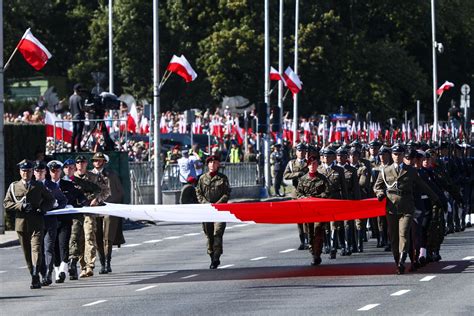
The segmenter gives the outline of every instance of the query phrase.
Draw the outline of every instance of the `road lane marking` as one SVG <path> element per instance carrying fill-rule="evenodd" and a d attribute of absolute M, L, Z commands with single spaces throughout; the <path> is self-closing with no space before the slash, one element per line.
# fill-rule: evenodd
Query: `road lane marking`
<path fill-rule="evenodd" d="M 86 307 L 87 306 L 91 306 L 102 303 L 108 301 L 106 300 L 100 300 L 90 303 L 82 305 L 82 306 Z"/>
<path fill-rule="evenodd" d="M 261 257 L 258 257 L 250 259 L 250 261 L 256 261 L 268 258 L 264 256 Z"/>
<path fill-rule="evenodd" d="M 357 310 L 360 311 L 367 311 L 372 309 L 380 305 L 381 304 L 369 304 Z"/>
<path fill-rule="evenodd" d="M 6 271 L 0 271 L 0 274 L 8 272 Z"/>
<path fill-rule="evenodd" d="M 235 228 L 240 227 L 244 227 L 249 225 L 251 224 L 238 224 L 231 227 Z"/>
<path fill-rule="evenodd" d="M 229 264 L 227 265 L 226 265 L 218 267 L 218 269 L 224 269 L 234 266 L 234 264 Z"/>
<path fill-rule="evenodd" d="M 278 253 L 287 253 L 297 250 L 293 248 L 291 248 L 289 249 L 283 250 Z"/>
<path fill-rule="evenodd" d="M 142 242 L 144 243 L 148 243 L 146 244 L 151 243 L 156 243 L 164 241 L 161 239 L 157 239 L 155 240 L 150 240 Z"/>
<path fill-rule="evenodd" d="M 193 274 L 186 276 L 180 278 L 183 279 L 187 279 L 192 278 L 198 276 L 198 274 Z"/>
<path fill-rule="evenodd" d="M 419 280 L 422 282 L 425 282 L 430 281 L 436 277 L 437 276 L 427 276 Z"/>
<path fill-rule="evenodd" d="M 200 233 L 189 233 L 187 234 L 183 235 L 185 236 L 196 236 L 202 234 Z"/>
<path fill-rule="evenodd" d="M 20 266 L 22 267 L 18 267 L 18 269 L 25 269 L 28 267 L 26 266 Z"/>
<path fill-rule="evenodd" d="M 164 238 L 166 240 L 172 240 L 181 238 L 183 236 L 172 236 Z"/>
<path fill-rule="evenodd" d="M 152 285 L 150 286 L 149 286 L 142 288 L 136 290 L 136 292 L 143 291 L 157 287 L 155 286 L 157 285 Z"/>
<path fill-rule="evenodd" d="M 474 256 L 468 256 L 462 259 L 463 260 L 473 260 L 474 258 Z"/>
<path fill-rule="evenodd" d="M 441 269 L 444 270 L 448 270 L 452 269 L 456 267 L 456 265 L 449 265 Z"/>
<path fill-rule="evenodd" d="M 121 248 L 126 248 L 139 246 L 142 244 L 124 244 L 126 245 L 122 245 Z"/>
<path fill-rule="evenodd" d="M 412 290 L 401 290 L 399 291 L 398 291 L 394 293 L 393 293 L 389 296 L 400 296 L 407 293 L 411 291 Z"/>

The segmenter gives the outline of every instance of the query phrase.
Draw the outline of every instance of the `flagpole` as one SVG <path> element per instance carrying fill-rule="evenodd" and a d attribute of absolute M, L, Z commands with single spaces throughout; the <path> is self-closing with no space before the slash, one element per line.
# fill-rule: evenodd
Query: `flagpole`
<path fill-rule="evenodd" d="M 436 92 L 437 88 L 437 74 L 436 55 L 436 51 L 437 45 L 435 35 L 435 0 L 431 0 L 431 11 L 432 33 L 432 59 L 433 67 L 432 65 L 433 83 L 433 138 L 434 142 L 438 140 L 438 101 Z"/>
<path fill-rule="evenodd" d="M 283 17 L 284 1 L 280 0 L 279 3 L 279 71 L 280 77 L 283 72 L 283 66 L 284 68 L 283 59 L 283 21 Z M 279 119 L 280 117 L 279 128 L 278 133 L 280 133 L 282 128 L 283 112 L 283 91 L 284 89 L 282 79 L 278 81 L 278 107 L 280 112 Z"/>
<path fill-rule="evenodd" d="M 270 138 L 270 122 L 269 118 L 270 106 L 270 97 L 269 93 L 270 83 L 269 77 L 270 67 L 269 63 L 270 53 L 269 25 L 269 0 L 265 0 L 264 3 L 264 56 L 264 99 L 266 114 L 266 134 L 264 138 L 264 166 L 265 186 L 268 193 L 271 185 L 270 170 L 270 146 L 269 142 Z"/>
<path fill-rule="evenodd" d="M 161 160 L 160 156 L 161 152 L 161 148 L 160 131 L 158 127 L 158 123 L 160 120 L 160 102 L 159 57 L 159 23 L 158 16 L 159 0 L 153 0 L 153 101 L 154 109 L 153 107 L 154 119 L 153 123 L 154 133 L 154 200 L 155 204 L 162 204 L 161 178 Z"/>
<path fill-rule="evenodd" d="M 0 179 L 2 179 L 0 182 L 0 197 L 5 197 L 5 162 L 4 139 L 4 122 L 3 118 L 4 112 L 4 72 L 6 68 L 3 67 L 3 47 L 4 43 L 3 36 L 3 2 L 4 1 L 0 0 Z M 3 202 L 0 206 L 0 235 L 5 233 L 4 209 Z M 15 53 L 17 49 L 16 47 L 15 50 L 10 58 L 10 60 Z"/>
<path fill-rule="evenodd" d="M 12 59 L 16 53 L 18 49 L 18 45 L 17 45 L 14 50 L 10 57 L 5 65 L 2 69 L 3 69 L 3 72 L 5 72 L 9 65 Z M 3 51 L 2 53 L 2 59 L 3 57 Z"/>
<path fill-rule="evenodd" d="M 298 74 L 298 36 L 299 14 L 299 0 L 296 0 L 295 5 L 295 42 L 294 51 L 295 49 L 294 56 L 294 72 L 297 76 Z M 296 134 L 298 121 L 298 98 L 297 94 L 294 94 L 293 97 L 293 144 L 296 144 L 297 136 Z"/>
<path fill-rule="evenodd" d="M 113 23 L 113 0 L 109 0 L 108 10 L 109 8 L 108 20 L 109 44 L 108 42 L 109 48 L 109 91 L 110 93 L 114 93 L 114 89 L 113 70 Z"/>

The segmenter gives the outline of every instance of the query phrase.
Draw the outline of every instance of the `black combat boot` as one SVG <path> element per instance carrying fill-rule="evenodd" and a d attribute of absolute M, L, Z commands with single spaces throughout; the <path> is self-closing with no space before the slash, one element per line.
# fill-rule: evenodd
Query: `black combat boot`
<path fill-rule="evenodd" d="M 68 273 L 69 271 L 70 280 L 78 280 L 77 262 L 76 260 L 72 259 L 71 259 L 69 263 L 69 268 Z"/>
<path fill-rule="evenodd" d="M 350 256 L 352 253 L 352 240 L 354 239 L 352 235 L 353 235 L 353 231 L 350 226 L 344 229 L 344 234 L 345 232 L 344 238 L 345 236 L 345 241 L 346 255 Z M 357 251 L 355 247 L 353 251 Z"/>
<path fill-rule="evenodd" d="M 305 235 L 306 234 L 303 233 L 299 234 L 300 244 L 300 246 L 298 248 L 298 250 L 304 250 L 306 246 L 305 239 Z"/>
<path fill-rule="evenodd" d="M 315 266 L 320 265 L 322 261 L 320 256 L 313 256 L 313 261 L 312 259 L 311 265 Z"/>
<path fill-rule="evenodd" d="M 103 257 L 99 257 L 100 261 L 101 267 L 99 271 L 99 274 L 107 274 L 108 272 L 106 268 L 105 262 L 105 258 Z"/>
<path fill-rule="evenodd" d="M 41 282 L 42 286 L 48 286 L 52 284 L 52 273 L 53 272 L 49 271 L 43 276 L 42 284 Z"/>
<path fill-rule="evenodd" d="M 400 260 L 398 264 L 398 273 L 399 275 L 404 274 L 405 270 L 405 262 L 407 257 L 407 253 L 405 252 L 403 252 L 400 257 Z"/>
<path fill-rule="evenodd" d="M 211 258 L 211 262 L 210 269 L 217 269 L 217 268 L 220 264 L 220 256 L 214 255 Z"/>
<path fill-rule="evenodd" d="M 330 241 L 331 237 L 330 232 L 329 230 L 325 230 L 324 237 L 324 242 L 323 253 L 325 254 L 329 254 L 330 252 Z"/>
<path fill-rule="evenodd" d="M 109 258 L 107 259 L 106 268 L 107 272 L 110 273 L 112 272 L 111 265 L 111 258 Z"/>
<path fill-rule="evenodd" d="M 363 241 L 364 243 L 363 235 L 363 231 L 361 230 L 357 230 L 357 239 L 358 243 L 357 246 L 357 250 L 359 253 L 363 253 Z"/>
<path fill-rule="evenodd" d="M 332 230 L 330 234 L 330 259 L 336 259 L 337 250 L 338 246 L 336 231 Z"/>
<path fill-rule="evenodd" d="M 30 289 L 40 289 L 41 287 L 40 277 L 38 272 L 38 268 L 35 266 L 33 266 L 32 269 L 32 281 L 30 287 Z"/>

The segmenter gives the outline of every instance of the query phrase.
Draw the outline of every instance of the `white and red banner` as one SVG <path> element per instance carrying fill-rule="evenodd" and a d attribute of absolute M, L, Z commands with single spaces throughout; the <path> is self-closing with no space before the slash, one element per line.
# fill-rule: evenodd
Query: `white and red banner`
<path fill-rule="evenodd" d="M 135 134 L 139 125 L 139 121 L 138 114 L 135 102 L 133 102 L 131 106 L 130 111 L 127 116 L 127 131 Z"/>
<path fill-rule="evenodd" d="M 291 67 L 288 67 L 283 75 L 285 81 L 288 88 L 293 94 L 294 95 L 298 93 L 302 90 L 302 83 L 299 78 L 297 74 L 293 71 Z"/>
<path fill-rule="evenodd" d="M 381 216 L 385 214 L 385 201 L 379 202 L 376 198 L 361 200 L 340 200 L 313 198 L 276 202 L 233 203 L 223 204 L 190 204 L 168 205 L 137 205 L 115 204 L 108 203 L 104 206 L 64 209 L 47 212 L 48 215 L 87 213 L 116 216 L 136 220 L 186 222 L 246 222 L 268 224 L 282 224 L 338 221 Z"/>
<path fill-rule="evenodd" d="M 273 81 L 282 81 L 285 86 L 286 86 L 286 82 L 282 76 L 275 68 L 271 67 L 270 70 L 270 80 Z"/>
<path fill-rule="evenodd" d="M 48 50 L 31 32 L 30 28 L 28 28 L 20 41 L 17 46 L 18 49 L 28 63 L 34 68 L 38 71 L 41 70 L 52 56 L 52 55 Z"/>
<path fill-rule="evenodd" d="M 437 94 L 440 95 L 442 95 L 444 91 L 446 91 L 454 87 L 454 83 L 447 81 L 445 81 L 437 90 Z"/>
<path fill-rule="evenodd" d="M 188 83 L 195 80 L 197 76 L 196 72 L 194 70 L 189 63 L 186 58 L 182 55 L 179 57 L 175 55 L 174 54 L 167 68 L 168 71 L 175 73 L 180 76 Z"/>
<path fill-rule="evenodd" d="M 47 111 L 45 113 L 45 120 L 46 136 L 56 138 L 56 140 L 62 140 L 65 142 L 72 143 L 72 136 L 73 126 L 72 122 L 68 121 L 58 122 L 56 121 L 61 121 L 54 113 Z"/>

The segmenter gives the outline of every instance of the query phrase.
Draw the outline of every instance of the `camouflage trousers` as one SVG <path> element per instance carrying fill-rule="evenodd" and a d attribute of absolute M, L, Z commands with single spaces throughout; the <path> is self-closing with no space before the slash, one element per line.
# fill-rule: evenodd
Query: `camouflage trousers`
<path fill-rule="evenodd" d="M 81 262 L 81 267 L 84 263 L 85 266 L 84 257 L 84 229 L 83 227 L 84 223 L 84 219 L 83 215 L 79 215 L 81 216 L 72 220 L 71 233 L 69 243 L 69 259 L 77 262 Z"/>
<path fill-rule="evenodd" d="M 320 257 L 322 252 L 323 245 L 324 235 L 325 230 L 327 230 L 328 223 L 324 222 L 317 222 L 315 223 L 308 223 L 304 224 L 306 230 L 308 234 L 309 252 L 315 257 Z"/>
<path fill-rule="evenodd" d="M 73 219 L 73 222 L 71 230 L 71 235 L 69 245 L 70 254 L 69 258 L 79 262 L 82 271 L 88 269 L 86 268 L 94 269 L 96 257 L 96 217 L 86 215 L 82 218 L 78 219 Z"/>
<path fill-rule="evenodd" d="M 207 238 L 207 253 L 216 257 L 220 257 L 223 252 L 223 237 L 226 225 L 226 222 L 206 222 L 202 224 L 203 230 Z"/>

